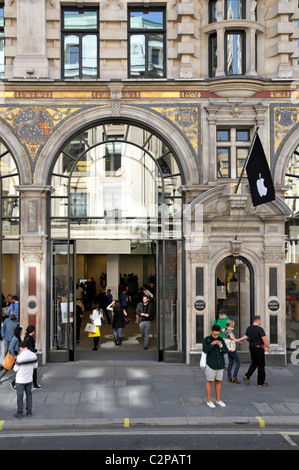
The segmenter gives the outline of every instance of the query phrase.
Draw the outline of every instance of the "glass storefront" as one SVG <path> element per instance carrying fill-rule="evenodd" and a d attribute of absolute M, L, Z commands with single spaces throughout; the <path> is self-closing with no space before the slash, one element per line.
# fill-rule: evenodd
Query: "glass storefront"
<path fill-rule="evenodd" d="M 182 213 L 180 187 L 183 183 L 180 170 L 173 151 L 160 137 L 145 129 L 128 123 L 115 122 L 102 124 L 77 134 L 62 149 L 56 161 L 52 172 L 51 185 L 54 189 L 51 201 L 52 277 L 52 308 L 50 322 L 50 350 L 62 349 L 72 351 L 74 347 L 74 334 L 76 320 L 74 314 L 74 289 L 79 280 L 76 274 L 76 243 L 83 241 L 87 249 L 81 254 L 87 256 L 90 247 L 94 257 L 104 253 L 111 255 L 121 253 L 134 256 L 141 247 L 150 246 L 151 254 L 155 258 L 154 271 L 150 274 L 157 284 L 153 287 L 157 293 L 156 311 L 159 358 L 163 360 L 165 350 L 176 351 L 181 349 L 181 308 L 179 298 L 181 286 L 181 265 Z M 136 261 L 136 267 L 147 280 L 146 267 L 148 259 L 146 254 L 141 264 Z M 90 275 L 85 266 L 80 275 L 86 278 Z M 144 284 L 144 279 L 140 279 L 140 285 Z"/>
<path fill-rule="evenodd" d="M 286 340 L 287 356 L 288 360 L 292 351 L 296 349 L 299 341 L 299 157 L 299 145 L 293 153 L 289 162 L 286 173 L 285 182 L 287 189 L 285 197 L 286 202 L 292 211 L 292 215 L 286 223 L 286 310 Z"/>
<path fill-rule="evenodd" d="M 13 296 L 19 299 L 19 200 L 17 188 L 19 181 L 18 170 L 15 162 L 10 152 L 0 139 L 0 174 L 1 196 L 1 220 L 0 235 L 2 242 L 0 245 L 1 257 L 0 255 L 1 290 L 2 298 L 1 307 L 2 309 L 1 322 L 6 318 L 6 308 L 11 302 Z"/>

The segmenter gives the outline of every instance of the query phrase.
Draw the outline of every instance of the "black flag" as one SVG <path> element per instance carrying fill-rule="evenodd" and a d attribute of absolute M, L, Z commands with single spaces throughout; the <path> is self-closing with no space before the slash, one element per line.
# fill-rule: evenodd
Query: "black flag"
<path fill-rule="evenodd" d="M 252 146 L 250 154 L 248 156 L 245 166 L 247 174 L 253 205 L 256 206 L 275 200 L 275 191 L 268 163 L 258 134 L 256 133 L 254 142 Z"/>

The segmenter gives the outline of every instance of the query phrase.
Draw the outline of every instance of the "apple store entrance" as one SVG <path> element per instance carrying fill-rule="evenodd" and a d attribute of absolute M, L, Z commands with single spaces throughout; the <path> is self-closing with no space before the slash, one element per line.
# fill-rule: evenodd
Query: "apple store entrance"
<path fill-rule="evenodd" d="M 161 138 L 149 130 L 124 122 L 103 123 L 74 135 L 58 154 L 52 171 L 50 183 L 54 189 L 51 199 L 51 293 L 49 298 L 48 339 L 48 361 L 56 361 L 93 359 L 100 360 L 172 360 L 173 355 L 183 356 L 181 288 L 182 284 L 182 216 L 180 187 L 183 183 L 180 168 L 173 152 Z M 106 321 L 102 328 L 98 351 L 93 351 L 93 341 L 84 330 L 92 312 L 93 303 L 110 295 L 117 300 L 125 288 L 127 289 L 129 322 L 123 329 L 123 338 L 121 346 L 114 343 L 109 313 L 101 303 Z M 149 349 L 144 349 L 135 313 L 136 305 L 141 299 L 142 289 L 148 291 L 155 315 L 151 325 Z M 94 292 L 90 297 L 90 286 Z"/>
<path fill-rule="evenodd" d="M 221 309 L 225 310 L 229 318 L 235 322 L 234 329 L 234 333 L 237 339 L 244 335 L 247 327 L 252 323 L 254 299 L 253 278 L 253 270 L 251 264 L 242 257 L 229 256 L 220 263 L 216 270 L 216 315 L 217 319 Z M 242 353 L 248 351 L 248 345 L 245 340 L 240 350 Z"/>

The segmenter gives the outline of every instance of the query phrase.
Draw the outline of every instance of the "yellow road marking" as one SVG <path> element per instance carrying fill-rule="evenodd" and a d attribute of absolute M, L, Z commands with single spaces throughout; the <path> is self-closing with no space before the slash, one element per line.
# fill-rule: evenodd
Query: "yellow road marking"
<path fill-rule="evenodd" d="M 265 426 L 265 421 L 259 416 L 256 417 L 256 418 L 259 422 L 260 428 L 264 428 Z"/>

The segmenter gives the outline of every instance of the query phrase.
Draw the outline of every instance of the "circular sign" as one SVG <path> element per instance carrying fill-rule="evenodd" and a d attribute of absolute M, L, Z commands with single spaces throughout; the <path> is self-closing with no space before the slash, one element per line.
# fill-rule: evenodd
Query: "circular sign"
<path fill-rule="evenodd" d="M 194 308 L 198 311 L 203 311 L 205 309 L 206 305 L 204 301 L 202 300 L 196 300 L 194 304 Z"/>
<path fill-rule="evenodd" d="M 276 300 L 271 300 L 270 302 L 269 300 L 268 306 L 269 310 L 273 311 L 277 311 L 280 307 L 280 305 L 278 301 Z"/>

